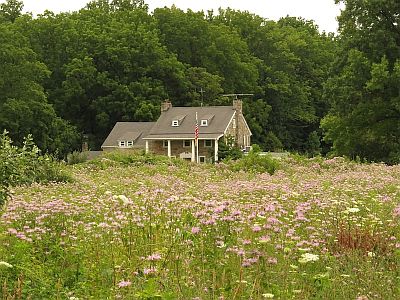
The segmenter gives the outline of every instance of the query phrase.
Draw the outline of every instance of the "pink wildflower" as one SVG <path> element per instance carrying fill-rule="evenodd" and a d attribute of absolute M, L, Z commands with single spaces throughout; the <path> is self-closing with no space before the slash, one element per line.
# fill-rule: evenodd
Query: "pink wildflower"
<path fill-rule="evenodd" d="M 8 230 L 7 231 L 11 234 L 17 235 L 18 233 L 18 231 L 16 229 L 12 228 L 8 228 Z"/>
<path fill-rule="evenodd" d="M 131 285 L 132 284 L 131 281 L 127 280 L 129 281 L 125 281 L 123 280 L 119 282 L 118 285 L 119 288 L 127 287 Z"/>
<path fill-rule="evenodd" d="M 153 267 L 149 267 L 151 268 L 144 268 L 143 272 L 145 275 L 149 275 L 153 274 L 157 272 L 157 269 Z"/>
<path fill-rule="evenodd" d="M 151 255 L 149 255 L 146 259 L 146 260 L 151 261 L 156 261 L 161 259 L 161 255 L 159 253 L 155 253 Z"/>
<path fill-rule="evenodd" d="M 400 205 L 398 205 L 393 211 L 393 215 L 396 217 L 400 217 Z"/>
<path fill-rule="evenodd" d="M 193 234 L 197 234 L 202 230 L 198 227 L 192 227 L 191 232 Z"/>
<path fill-rule="evenodd" d="M 273 257 L 269 257 L 267 260 L 268 263 L 271 264 L 277 264 L 278 260 L 277 262 L 277 258 Z"/>
<path fill-rule="evenodd" d="M 259 240 L 260 243 L 266 243 L 270 241 L 271 240 L 270 236 L 266 235 L 259 238 Z"/>

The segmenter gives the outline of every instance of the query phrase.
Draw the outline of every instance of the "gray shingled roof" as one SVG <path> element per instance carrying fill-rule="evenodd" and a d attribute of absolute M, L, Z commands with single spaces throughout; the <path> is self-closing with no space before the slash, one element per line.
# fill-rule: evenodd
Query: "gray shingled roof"
<path fill-rule="evenodd" d="M 145 143 L 143 139 L 149 132 L 156 122 L 117 122 L 116 124 L 102 145 L 102 147 L 118 147 L 118 140 L 131 140 L 136 141 L 133 146 L 135 148 L 144 148 Z"/>
<path fill-rule="evenodd" d="M 142 132 L 140 131 L 130 131 L 122 134 L 117 140 L 118 141 L 136 141 L 142 134 Z"/>
<path fill-rule="evenodd" d="M 173 107 L 162 113 L 160 117 L 151 130 L 145 139 L 162 139 L 166 138 L 177 139 L 193 139 L 194 137 L 196 114 L 198 114 L 199 134 L 199 139 L 215 139 L 222 135 L 225 131 L 235 113 L 235 109 L 231 106 L 213 106 L 211 107 Z M 185 116 L 181 124 L 177 127 L 171 126 L 173 120 L 178 117 Z M 209 119 L 210 115 L 214 115 L 214 117 L 207 127 L 200 126 L 201 123 L 201 119 Z"/>

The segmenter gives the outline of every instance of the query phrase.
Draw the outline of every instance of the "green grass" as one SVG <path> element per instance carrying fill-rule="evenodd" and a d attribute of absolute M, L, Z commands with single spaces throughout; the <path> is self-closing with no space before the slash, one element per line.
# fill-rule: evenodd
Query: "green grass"
<path fill-rule="evenodd" d="M 368 299 L 400 299 L 400 166 L 389 167 L 381 164 L 357 164 L 338 158 L 330 160 L 289 158 L 283 159 L 274 174 L 235 171 L 228 165 L 197 165 L 153 157 L 129 158 L 119 157 L 100 158 L 96 161 L 67 167 L 74 177 L 74 182 L 42 184 L 15 188 L 1 218 L 0 231 L 0 295 L 3 299 L 269 299 L 354 299 L 364 296 Z"/>

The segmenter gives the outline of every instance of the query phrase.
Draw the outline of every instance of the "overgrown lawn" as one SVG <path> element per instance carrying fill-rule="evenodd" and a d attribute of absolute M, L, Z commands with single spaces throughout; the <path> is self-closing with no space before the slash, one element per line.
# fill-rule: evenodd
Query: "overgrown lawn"
<path fill-rule="evenodd" d="M 105 159 L 69 167 L 75 178 L 75 182 L 15 188 L 1 217 L 0 230 L 0 282 L 2 299 L 277 299 L 400 299 L 400 166 L 388 166 L 381 164 L 356 164 L 337 158 L 329 160 L 289 158 L 281 162 L 281 168 L 273 175 L 235 172 L 227 165 L 197 165 L 173 162 L 124 164 Z"/>

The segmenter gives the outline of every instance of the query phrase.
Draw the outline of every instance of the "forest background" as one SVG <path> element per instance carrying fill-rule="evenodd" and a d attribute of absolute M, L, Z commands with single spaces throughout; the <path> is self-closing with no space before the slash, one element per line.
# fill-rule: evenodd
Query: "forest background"
<path fill-rule="evenodd" d="M 85 135 L 92 151 L 98 148 L 117 121 L 156 121 L 160 112 L 159 104 L 169 98 L 175 106 L 229 105 L 231 100 L 221 95 L 235 93 L 251 93 L 255 96 L 243 98 L 245 116 L 253 133 L 252 142 L 268 151 L 285 150 L 311 154 L 330 154 L 398 164 L 400 157 L 400 2 L 393 0 L 337 0 L 346 5 L 339 18 L 338 34 L 320 32 L 312 21 L 287 16 L 277 21 L 267 20 L 254 14 L 230 9 L 205 12 L 183 11 L 175 7 L 155 9 L 153 13 L 149 13 L 148 5 L 142 0 L 95 0 L 77 12 L 55 14 L 49 11 L 35 17 L 22 13 L 23 1 L 9 0 L 0 5 L 0 131 L 6 129 L 18 146 L 29 133 L 42 151 L 62 156 L 79 148 Z"/>

